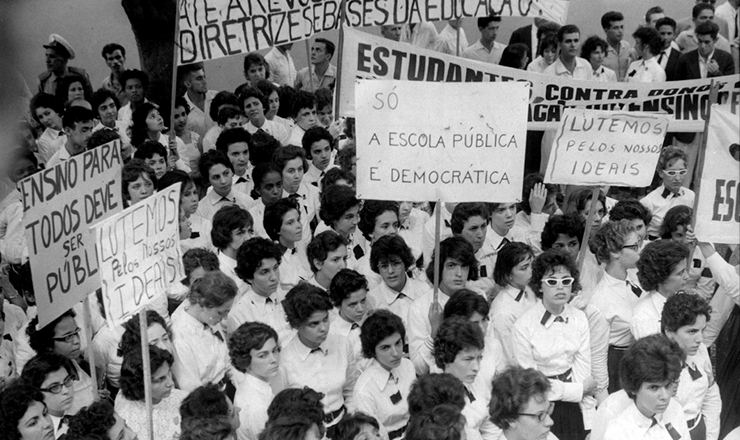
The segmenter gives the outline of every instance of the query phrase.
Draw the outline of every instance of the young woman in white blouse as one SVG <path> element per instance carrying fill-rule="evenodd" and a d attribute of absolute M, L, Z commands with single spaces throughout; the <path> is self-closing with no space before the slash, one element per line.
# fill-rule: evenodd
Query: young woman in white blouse
<path fill-rule="evenodd" d="M 282 259 L 280 266 L 280 287 L 285 293 L 301 281 L 309 279 L 312 274 L 306 254 L 306 245 L 302 242 L 303 230 L 301 219 L 300 207 L 294 199 L 283 198 L 265 208 L 263 226 L 269 238 L 277 243 L 280 248 Z"/>
<path fill-rule="evenodd" d="M 416 377 L 414 367 L 410 360 L 404 356 L 403 350 L 406 333 L 401 318 L 389 311 L 381 309 L 368 316 L 361 328 L 362 351 L 365 358 L 372 359 L 371 363 L 359 377 L 354 390 L 354 399 L 357 410 L 375 417 L 390 440 L 394 440 L 403 437 L 409 418 L 407 399 L 411 385 Z"/>
<path fill-rule="evenodd" d="M 245 374 L 244 379 L 237 385 L 237 389 L 233 403 L 241 409 L 240 416 L 241 422 L 237 432 L 237 438 L 244 440 L 257 440 L 259 433 L 263 430 L 268 419 L 267 410 L 274 396 L 270 381 L 278 375 L 279 369 L 280 347 L 276 331 L 266 324 L 255 322 L 248 322 L 239 326 L 229 339 L 229 353 L 232 363 L 236 369 Z"/>
<path fill-rule="evenodd" d="M 687 425 L 690 431 L 692 440 L 718 440 L 720 432 L 720 413 L 722 404 L 718 386 L 715 382 L 711 360 L 706 346 L 703 342 L 703 334 L 712 311 L 708 303 L 698 295 L 682 293 L 678 293 L 667 300 L 661 315 L 661 326 L 663 334 L 678 344 L 687 357 L 680 374 L 677 392 L 675 398 L 682 405 Z"/>

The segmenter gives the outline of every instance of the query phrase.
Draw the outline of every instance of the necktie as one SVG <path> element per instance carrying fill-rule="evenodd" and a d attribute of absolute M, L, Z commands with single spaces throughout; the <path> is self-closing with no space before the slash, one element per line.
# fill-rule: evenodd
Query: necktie
<path fill-rule="evenodd" d="M 500 243 L 497 249 L 498 250 L 499 250 L 504 246 L 509 243 L 510 243 L 510 240 L 508 238 L 504 237 Z"/>
<path fill-rule="evenodd" d="M 5 334 L 4 336 L 3 334 L 3 339 L 6 340 L 11 341 L 12 343 L 13 339 L 12 336 L 9 334 Z"/>
<path fill-rule="evenodd" d="M 451 224 L 448 220 L 444 220 L 444 223 L 445 227 L 450 228 L 451 228 Z"/>
<path fill-rule="evenodd" d="M 208 330 L 222 342 L 225 342 L 223 335 L 217 330 L 215 330 L 210 326 L 208 324 L 204 324 L 204 329 Z"/>
<path fill-rule="evenodd" d="M 265 300 L 266 304 L 270 304 L 274 303 L 273 299 L 271 297 L 267 297 Z"/>
<path fill-rule="evenodd" d="M 315 347 L 317 348 L 313 348 L 310 352 L 310 354 L 318 353 L 322 353 L 322 351 L 320 347 Z"/>
<path fill-rule="evenodd" d="M 673 193 L 666 188 L 662 193 L 661 196 L 662 198 L 666 199 L 680 196 L 681 195 L 681 191 L 680 191 L 677 193 Z"/>
<path fill-rule="evenodd" d="M 672 425 L 671 423 L 666 423 L 665 427 L 672 439 L 673 440 L 678 440 L 682 437 Z"/>
<path fill-rule="evenodd" d="M 472 392 L 466 387 L 464 387 L 465 392 L 470 402 L 471 403 L 475 402 L 476 399 Z"/>
<path fill-rule="evenodd" d="M 520 302 L 524 295 L 524 290 L 520 290 L 516 298 L 514 299 L 518 302 Z"/>
<path fill-rule="evenodd" d="M 351 328 L 351 330 L 355 330 L 355 329 L 359 328 L 359 324 L 355 323 L 352 323 Z"/>
<path fill-rule="evenodd" d="M 223 197 L 218 201 L 221 202 L 233 203 L 233 200 L 226 197 Z"/>
<path fill-rule="evenodd" d="M 354 246 L 353 250 L 352 250 L 356 260 L 358 260 L 364 256 L 366 254 L 365 253 L 361 246 L 359 244 Z"/>
<path fill-rule="evenodd" d="M 692 379 L 692 380 L 696 381 L 702 377 L 701 371 L 697 368 L 694 366 L 689 365 L 684 363 L 684 367 L 688 368 L 688 371 Z"/>
<path fill-rule="evenodd" d="M 662 62 L 666 54 L 666 52 L 665 51 L 661 51 L 661 52 L 658 59 L 658 64 L 661 64 L 662 66 Z"/>
<path fill-rule="evenodd" d="M 69 423 L 69 417 L 68 415 L 64 415 L 64 416 L 60 418 L 57 430 L 60 430 L 64 425 L 68 425 Z"/>
<path fill-rule="evenodd" d="M 248 180 L 243 177 L 239 177 L 236 182 L 237 184 L 241 183 L 245 183 L 249 182 Z"/>
<path fill-rule="evenodd" d="M 396 298 L 396 299 L 401 300 L 407 297 L 408 296 L 403 293 L 399 293 Z"/>
<path fill-rule="evenodd" d="M 554 318 L 554 322 L 558 322 L 562 323 L 567 324 L 568 320 L 566 317 L 565 319 L 561 316 L 557 316 Z"/>
<path fill-rule="evenodd" d="M 294 200 L 299 200 L 297 199 L 304 200 L 305 198 L 305 196 L 300 194 L 296 192 L 297 193 L 290 194 L 288 197 L 289 199 Z"/>
<path fill-rule="evenodd" d="M 626 284 L 631 290 L 638 298 L 641 297 L 642 291 L 639 287 L 635 286 L 627 280 L 626 279 Z"/>
<path fill-rule="evenodd" d="M 652 422 L 650 428 L 654 427 L 652 426 L 658 425 L 658 421 L 657 420 L 654 416 L 651 418 Z"/>

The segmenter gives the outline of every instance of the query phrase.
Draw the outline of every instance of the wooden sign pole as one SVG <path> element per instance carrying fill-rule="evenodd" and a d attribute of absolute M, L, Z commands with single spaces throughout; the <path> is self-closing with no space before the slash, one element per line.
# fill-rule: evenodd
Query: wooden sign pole
<path fill-rule="evenodd" d="M 153 431 L 152 385 L 152 380 L 149 350 L 147 318 L 146 315 L 148 311 L 144 308 L 138 313 L 139 317 L 140 332 L 142 355 L 144 379 L 145 401 L 147 416 L 147 428 L 148 438 L 154 440 Z"/>
<path fill-rule="evenodd" d="M 592 189 L 591 198 L 591 203 L 589 212 L 584 230 L 584 233 L 578 256 L 577 265 L 579 271 L 581 272 L 586 253 L 588 250 L 588 244 L 590 236 L 592 223 L 595 216 L 596 209 L 599 193 L 600 195 L 600 188 L 596 186 Z"/>

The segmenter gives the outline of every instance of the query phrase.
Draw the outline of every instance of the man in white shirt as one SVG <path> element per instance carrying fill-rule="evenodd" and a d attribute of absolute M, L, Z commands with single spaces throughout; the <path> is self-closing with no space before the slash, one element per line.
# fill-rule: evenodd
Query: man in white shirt
<path fill-rule="evenodd" d="M 556 61 L 545 69 L 544 74 L 564 77 L 572 79 L 580 79 L 587 80 L 592 79 L 593 72 L 589 62 L 579 57 L 580 47 L 580 31 L 578 27 L 574 25 L 566 25 L 559 29 L 557 34 L 560 45 L 560 55 Z M 606 66 L 606 58 L 604 64 Z"/>
<path fill-rule="evenodd" d="M 501 17 L 497 15 L 490 15 L 486 17 L 481 17 L 477 19 L 478 28 L 481 34 L 480 39 L 462 52 L 463 57 L 493 64 L 498 64 L 506 45 L 495 41 L 496 39 L 501 22 Z"/>
<path fill-rule="evenodd" d="M 714 8 L 713 4 L 699 3 L 692 10 L 692 16 L 693 24 L 692 28 L 685 30 L 678 35 L 676 42 L 683 53 L 687 53 L 701 46 L 696 33 L 696 28 L 699 24 L 707 22 L 715 22 Z M 717 34 L 715 44 L 715 48 L 731 53 L 730 42 L 721 33 Z M 718 24 L 718 32 L 720 28 Z"/>
<path fill-rule="evenodd" d="M 438 37 L 439 39 L 438 33 L 434 25 L 428 22 L 423 22 L 419 23 L 407 23 L 402 26 L 400 32 L 400 42 L 404 43 L 408 43 L 425 49 L 434 50 Z"/>
<path fill-rule="evenodd" d="M 676 33 L 676 21 L 669 17 L 665 17 L 658 20 L 655 26 L 661 36 L 663 44 L 661 52 L 656 55 L 658 63 L 664 70 L 666 74 L 666 80 L 671 81 L 675 79 L 675 72 L 678 60 L 681 54 L 679 46 L 675 43 Z"/>
<path fill-rule="evenodd" d="M 317 38 L 312 45 L 310 59 L 312 66 L 306 67 L 298 71 L 294 86 L 296 90 L 304 89 L 312 93 L 321 88 L 328 88 L 332 89 L 335 82 L 337 73 L 336 67 L 330 63 L 335 51 L 335 44 L 327 39 L 321 38 Z"/>
<path fill-rule="evenodd" d="M 458 55 L 464 52 L 469 45 L 467 37 L 464 30 L 461 26 L 462 18 L 447 20 L 447 24 L 440 34 L 435 46 L 436 51 L 452 55 Z"/>
<path fill-rule="evenodd" d="M 723 3 L 715 8 L 715 20 L 717 21 L 724 20 L 727 24 L 727 35 L 724 35 L 731 41 L 737 39 L 738 35 L 737 17 L 740 0 L 727 0 Z"/>
<path fill-rule="evenodd" d="M 61 162 L 86 151 L 88 142 L 93 132 L 94 122 L 94 115 L 92 111 L 82 107 L 73 106 L 67 109 L 63 117 L 63 124 L 67 139 L 64 147 L 57 151 L 49 160 L 46 168 L 50 168 Z"/>
<path fill-rule="evenodd" d="M 264 56 L 270 70 L 270 80 L 281 86 L 293 86 L 297 76 L 297 71 L 292 57 L 290 51 L 294 43 L 289 43 L 281 45 L 275 46 Z"/>
<path fill-rule="evenodd" d="M 211 127 L 215 125 L 209 114 L 211 103 L 218 92 L 214 90 L 208 90 L 208 86 L 205 71 L 202 63 L 196 63 L 178 67 L 178 75 L 182 84 L 186 89 L 184 97 L 190 108 L 190 112 L 188 116 L 187 128 L 199 134 L 201 139 Z"/>
<path fill-rule="evenodd" d="M 102 83 L 103 88 L 113 93 L 119 101 L 119 105 L 125 105 L 126 96 L 120 81 L 120 74 L 125 71 L 126 51 L 124 47 L 117 43 L 109 43 L 104 46 L 102 50 L 102 55 L 106 63 L 110 70 L 110 74 L 106 76 Z"/>

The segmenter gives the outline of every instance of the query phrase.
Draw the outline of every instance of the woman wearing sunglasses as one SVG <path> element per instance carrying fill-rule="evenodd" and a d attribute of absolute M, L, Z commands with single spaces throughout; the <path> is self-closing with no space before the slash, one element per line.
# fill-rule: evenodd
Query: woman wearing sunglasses
<path fill-rule="evenodd" d="M 32 386 L 42 392 L 44 398 L 43 402 L 46 406 L 52 423 L 55 439 L 67 432 L 68 427 L 66 417 L 74 402 L 75 395 L 73 385 L 76 375 L 74 367 L 68 359 L 55 353 L 35 355 L 24 367 L 21 377 L 24 383 Z"/>
<path fill-rule="evenodd" d="M 605 264 L 605 273 L 595 289 L 590 304 L 599 310 L 609 324 L 609 343 L 607 363 L 609 378 L 608 392 L 612 393 L 619 390 L 619 363 L 625 352 L 635 340 L 630 330 L 633 310 L 643 293 L 635 280 L 628 279 L 628 270 L 635 268 L 640 256 L 638 252 L 641 240 L 632 223 L 628 220 L 606 222 L 591 240 L 589 246 L 601 264 Z"/>
<path fill-rule="evenodd" d="M 533 368 L 544 373 L 550 381 L 552 389 L 549 396 L 555 404 L 552 416 L 554 423 L 552 431 L 559 440 L 583 440 L 590 428 L 590 415 L 595 405 L 594 396 L 598 387 L 596 382 L 591 376 L 591 352 L 588 320 L 583 312 L 568 304 L 574 289 L 578 290 L 578 270 L 573 259 L 566 253 L 551 248 L 533 261 L 530 286 L 539 300 L 516 321 L 512 332 L 514 357 L 515 362 L 524 368 Z M 587 410 L 586 418 L 582 409 Z"/>

